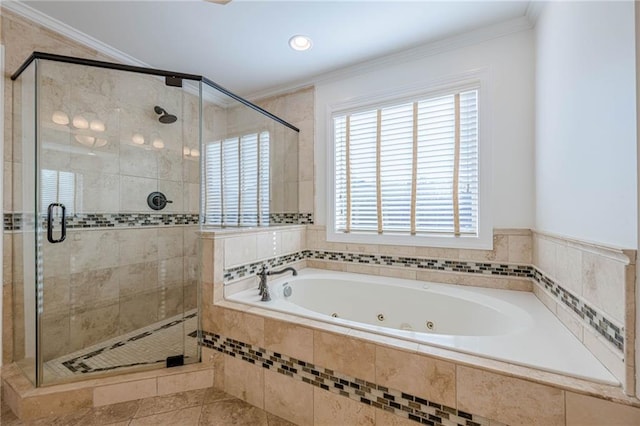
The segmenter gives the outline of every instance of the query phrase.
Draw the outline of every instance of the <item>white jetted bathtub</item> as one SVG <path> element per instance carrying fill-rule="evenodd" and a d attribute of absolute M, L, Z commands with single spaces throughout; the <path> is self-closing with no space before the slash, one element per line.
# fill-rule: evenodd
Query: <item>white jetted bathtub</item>
<path fill-rule="evenodd" d="M 225 297 L 229 300 L 376 333 L 522 365 L 607 384 L 618 385 L 618 381 L 546 307 L 530 292 L 471 287 L 312 269 L 300 270 L 297 278 L 288 274 L 269 283 L 272 301 L 262 303 L 256 289 L 250 289 Z"/>

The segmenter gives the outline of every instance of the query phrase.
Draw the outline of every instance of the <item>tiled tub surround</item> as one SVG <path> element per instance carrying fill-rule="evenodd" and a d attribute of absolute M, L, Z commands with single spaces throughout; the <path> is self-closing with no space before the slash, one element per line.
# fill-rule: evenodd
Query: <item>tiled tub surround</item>
<path fill-rule="evenodd" d="M 226 300 L 316 320 L 331 325 L 338 325 L 422 344 L 434 346 L 543 370 L 617 386 L 619 382 L 553 315 L 532 293 L 424 282 L 368 275 L 304 268 L 295 276 L 282 276 L 272 281 L 270 286 L 271 302 L 262 302 L 254 286 L 241 292 L 225 296 Z M 289 298 L 284 294 L 287 286 L 291 292 Z"/>
<path fill-rule="evenodd" d="M 620 381 L 627 392 L 633 392 L 635 370 L 633 353 L 635 342 L 634 312 L 635 266 L 636 251 L 622 250 L 556 237 L 521 229 L 495 229 L 493 250 L 440 249 L 436 248 L 334 243 L 326 241 L 324 226 L 310 225 L 307 237 L 307 247 L 334 251 L 364 253 L 382 253 L 391 255 L 476 262 L 515 264 L 530 268 L 533 276 L 524 279 L 527 287 L 523 287 L 523 280 L 497 276 L 487 277 L 481 274 L 455 273 L 442 273 L 441 271 L 380 267 L 359 264 L 351 266 L 342 262 L 307 261 L 308 266 L 447 283 L 527 290 L 533 290 L 536 295 L 585 345 Z M 540 246 L 545 253 L 540 255 Z"/>
<path fill-rule="evenodd" d="M 585 418 L 580 415 L 588 413 L 605 425 L 615 415 L 631 411 L 635 417 L 638 413 L 628 405 L 638 405 L 637 399 L 627 397 L 618 387 L 607 386 L 501 362 L 408 342 L 337 326 L 331 326 L 310 320 L 230 302 L 223 299 L 223 291 L 255 285 L 255 278 L 235 281 L 236 285 L 224 286 L 226 270 L 284 255 L 276 250 L 276 256 L 257 257 L 258 241 L 281 241 L 282 235 L 224 235 L 205 232 L 203 238 L 203 330 L 214 333 L 313 363 L 365 380 L 367 376 L 348 370 L 361 359 L 350 361 L 350 352 L 359 353 L 363 346 L 390 346 L 403 352 L 398 355 L 406 367 L 398 367 L 393 375 L 412 382 L 425 358 L 448 362 L 463 372 L 479 371 L 472 376 L 478 380 L 470 390 L 458 389 L 458 403 L 464 401 L 468 406 L 449 405 L 485 417 L 515 424 L 565 424 L 583 424 Z M 324 228 L 312 225 L 300 241 L 309 250 L 358 253 L 382 253 L 386 255 L 518 265 L 531 265 L 531 231 L 521 230 L 495 230 L 494 250 L 488 251 L 338 244 L 324 241 Z M 535 286 L 530 278 L 449 272 L 398 266 L 394 267 L 337 261 L 307 259 L 299 261 L 298 265 L 448 283 L 517 289 L 529 291 Z M 225 363 L 233 367 L 224 374 L 235 383 L 235 394 L 259 406 L 267 405 L 267 398 L 263 399 L 266 377 L 271 377 L 271 373 L 248 372 L 226 354 L 213 362 L 218 369 L 224 369 Z M 331 348 L 346 347 L 343 357 L 334 357 L 330 362 L 322 363 L 312 358 L 313 336 L 337 335 L 345 338 Z M 555 410 L 537 405 L 547 397 L 537 397 L 541 388 L 553 395 L 562 414 L 553 420 L 547 417 Z M 276 332 L 279 337 L 268 338 L 274 331 L 267 332 L 267 325 L 275 325 L 288 331 Z M 292 339 L 286 351 L 277 342 L 283 339 Z M 228 247 L 226 241 L 230 238 L 239 238 Z M 394 386 L 408 394 L 406 386 Z M 247 382 L 245 386 L 237 384 L 238 380 Z M 468 407 L 479 407 L 475 412 Z M 296 392 L 303 392 L 299 385 Z M 511 389 L 519 389 L 515 395 Z"/>
<path fill-rule="evenodd" d="M 434 259 L 374 254 L 348 253 L 314 250 L 305 250 L 300 252 L 276 257 L 224 270 L 224 282 L 233 285 L 233 290 L 229 289 L 227 294 L 255 285 L 251 283 L 242 284 L 235 281 L 248 277 L 252 277 L 265 265 L 271 268 L 277 268 L 292 262 L 307 260 L 308 266 L 337 270 L 350 270 L 342 264 L 357 266 L 357 272 L 366 273 L 380 273 L 380 268 L 402 268 L 402 272 L 421 271 L 434 271 L 438 273 L 461 273 L 479 275 L 484 279 L 497 277 L 509 280 L 505 282 L 485 281 L 471 282 L 475 277 L 468 277 L 469 282 L 461 280 L 460 284 L 523 290 L 530 290 L 533 286 L 527 281 L 515 281 L 523 278 L 531 279 L 539 286 L 547 287 L 557 303 L 563 303 L 570 308 L 582 323 L 582 327 L 588 327 L 601 338 L 605 339 L 610 344 L 622 355 L 624 344 L 624 326 L 615 323 L 613 319 L 581 299 L 573 295 L 535 268 L 528 265 L 515 265 L 500 263 Z M 403 278 L 400 273 L 394 274 L 387 270 L 385 275 Z M 413 280 L 418 277 L 409 275 Z"/>
<path fill-rule="evenodd" d="M 215 334 L 204 334 L 202 345 L 218 352 L 280 374 L 352 400 L 419 423 L 437 426 L 461 426 L 490 425 L 489 419 L 475 415 L 410 394 L 365 380 L 346 375 L 277 352 L 270 351 L 260 347 Z M 339 422 L 340 418 L 332 418 L 335 423 Z M 291 416 L 300 417 L 300 412 Z M 374 416 L 369 415 L 369 421 Z M 493 425 L 499 424 L 494 420 Z"/>
<path fill-rule="evenodd" d="M 536 269 L 534 292 L 540 299 L 567 327 L 624 385 L 625 391 L 632 392 L 635 387 L 635 282 L 636 251 L 617 249 L 537 232 L 533 233 L 533 264 Z"/>
<path fill-rule="evenodd" d="M 352 424 L 410 425 L 419 419 L 422 424 L 450 424 L 468 414 L 480 424 L 543 425 L 560 425 L 611 424 L 634 425 L 640 420 L 640 403 L 635 399 L 626 397 L 616 388 L 490 360 L 337 326 L 331 326 L 289 315 L 225 301 L 211 308 L 209 326 L 229 333 L 206 332 L 202 359 L 214 365 L 214 383 L 229 393 L 299 425 Z M 445 419 L 441 412 L 449 413 L 450 419 Z M 439 423 L 428 414 L 441 418 Z"/>

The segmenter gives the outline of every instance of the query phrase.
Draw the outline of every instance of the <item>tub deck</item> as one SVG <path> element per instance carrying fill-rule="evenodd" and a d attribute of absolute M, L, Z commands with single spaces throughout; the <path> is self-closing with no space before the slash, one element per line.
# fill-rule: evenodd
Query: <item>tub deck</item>
<path fill-rule="evenodd" d="M 300 271 L 297 277 L 282 277 L 270 282 L 272 301 L 262 303 L 255 289 L 244 290 L 224 298 L 231 301 L 369 332 L 488 358 L 609 385 L 618 386 L 619 382 L 571 332 L 530 292 L 471 287 L 321 270 L 308 268 Z M 376 324 L 377 316 L 373 313 L 381 313 L 386 317 L 414 317 L 413 324 L 418 313 L 389 312 L 395 298 L 409 297 L 414 301 L 422 302 L 427 305 L 430 297 L 443 294 L 469 302 L 475 300 L 478 305 L 501 313 L 495 320 L 512 322 L 508 327 L 478 323 L 467 315 L 464 322 L 469 323 L 468 331 L 459 327 L 455 328 L 457 334 L 417 331 L 414 325 L 400 329 Z M 294 292 L 304 292 L 304 286 L 323 286 L 321 293 L 326 295 L 318 300 L 318 287 L 312 300 L 283 296 L 284 286 L 290 286 Z M 376 299 L 367 298 L 366 306 L 361 306 L 356 296 L 362 293 L 362 285 L 369 286 Z M 456 321 L 456 311 L 451 307 L 449 316 L 438 321 Z M 345 303 L 352 306 L 352 317 L 345 307 Z M 338 309 L 341 317 L 331 317 Z M 482 334 L 483 327 L 493 331 Z M 293 299 L 301 300 L 300 304 L 292 303 Z M 424 321 L 430 320 L 428 314 L 424 314 Z M 468 304 L 461 304 L 465 309 L 469 309 Z M 400 323 L 411 324 L 411 319 Z"/>

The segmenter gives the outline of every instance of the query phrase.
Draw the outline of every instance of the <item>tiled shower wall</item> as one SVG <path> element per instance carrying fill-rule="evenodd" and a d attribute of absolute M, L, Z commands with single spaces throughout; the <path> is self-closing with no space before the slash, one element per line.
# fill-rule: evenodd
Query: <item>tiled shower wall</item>
<path fill-rule="evenodd" d="M 284 161 L 284 164 L 276 164 L 271 168 L 276 174 L 281 173 L 275 176 L 275 182 L 282 182 L 285 186 L 294 180 L 294 176 L 287 176 L 287 164 L 297 160 L 298 168 L 298 180 L 297 201 L 298 211 L 303 214 L 312 215 L 314 210 L 314 87 L 309 87 L 294 92 L 253 101 L 259 106 L 297 127 L 300 131 L 298 138 L 298 159 L 288 159 L 287 151 L 283 151 L 278 155 L 274 156 L 275 161 Z M 281 193 L 276 193 L 273 201 L 278 205 L 282 203 L 289 206 L 286 199 L 288 191 Z M 313 223 L 311 218 L 303 223 Z M 283 197 L 280 201 L 279 197 Z"/>
<path fill-rule="evenodd" d="M 41 71 L 42 169 L 72 173 L 74 184 L 73 204 L 67 212 L 79 214 L 72 220 L 79 226 L 68 230 L 67 240 L 61 244 L 44 244 L 43 347 L 46 360 L 148 324 L 196 306 L 197 267 L 197 215 L 199 211 L 199 158 L 183 156 L 183 145 L 191 149 L 198 148 L 198 98 L 179 89 L 166 87 L 162 78 L 44 61 Z M 20 358 L 24 349 L 22 236 L 14 222 L 4 233 L 4 363 Z M 96 59 L 109 59 L 9 13 L 3 13 L 3 42 L 6 47 L 6 70 L 10 74 L 35 50 Z M 24 170 L 20 143 L 11 144 L 11 90 L 7 90 L 5 101 L 5 164 L 4 213 L 15 212 L 14 219 L 22 212 L 21 176 Z M 108 140 L 108 145 L 95 149 L 97 155 L 91 155 L 76 142 L 66 129 L 47 120 L 56 109 L 68 109 L 69 114 L 80 113 L 103 120 L 107 129 L 101 136 Z M 180 216 L 158 221 L 146 204 L 147 195 L 153 191 L 163 191 L 172 202 L 160 213 Z M 175 124 L 159 124 L 153 106 L 158 104 L 179 117 Z M 141 133 L 147 143 L 143 146 L 133 144 L 133 133 Z M 156 149 L 150 147 L 153 138 L 161 138 L 165 146 Z M 11 88 L 11 81 L 5 76 L 6 87 Z"/>
<path fill-rule="evenodd" d="M 44 280 L 45 284 L 42 340 L 43 356 L 45 361 L 143 327 L 166 318 L 172 317 L 197 306 L 197 253 L 198 247 L 197 226 L 130 229 L 69 231 L 67 245 L 51 246 L 45 251 Z"/>
<path fill-rule="evenodd" d="M 222 108 L 209 98 L 209 91 L 205 91 L 203 102 L 203 148 L 206 152 L 208 143 L 223 140 L 227 138 L 259 133 L 267 131 L 270 137 L 269 150 L 269 184 L 270 188 L 269 201 L 270 223 L 308 223 L 305 221 L 299 222 L 298 218 L 307 215 L 298 215 L 299 203 L 298 178 L 299 144 L 298 132 L 278 123 L 270 118 L 243 104 L 233 103 L 229 108 Z"/>
<path fill-rule="evenodd" d="M 12 84 L 10 76 L 34 50 L 38 50 L 93 59 L 105 60 L 109 59 L 95 51 L 70 40 L 54 32 L 41 27 L 19 17 L 3 9 L 0 18 L 2 22 L 2 43 L 5 47 L 5 69 L 4 82 L 5 86 L 4 109 L 4 145 L 3 212 L 13 212 L 12 177 L 13 173 L 21 174 L 21 165 L 18 158 L 14 158 L 12 142 Z M 13 233 L 5 231 L 3 238 L 3 327 L 2 333 L 3 343 L 3 363 L 10 363 L 13 359 L 13 288 Z"/>

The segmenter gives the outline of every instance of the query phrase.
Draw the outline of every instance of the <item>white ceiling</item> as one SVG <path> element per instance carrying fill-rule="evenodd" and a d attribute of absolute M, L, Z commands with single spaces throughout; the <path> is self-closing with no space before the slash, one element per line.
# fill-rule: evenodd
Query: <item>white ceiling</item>
<path fill-rule="evenodd" d="M 198 0 L 175 1 L 26 1 L 27 5 L 156 68 L 203 75 L 240 95 L 248 95 L 296 82 L 308 80 L 315 76 L 371 59 L 380 57 L 489 25 L 524 16 L 529 1 L 410 1 L 259 1 L 235 0 L 225 6 Z M 313 39 L 313 48 L 306 52 L 295 52 L 288 47 L 288 39 L 295 34 L 307 34 Z"/>

